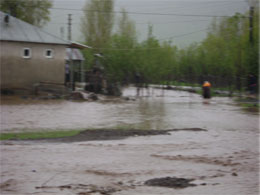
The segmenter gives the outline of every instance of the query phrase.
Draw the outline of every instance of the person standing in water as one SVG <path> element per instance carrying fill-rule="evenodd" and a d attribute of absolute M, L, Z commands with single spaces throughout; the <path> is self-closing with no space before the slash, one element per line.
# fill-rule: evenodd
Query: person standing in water
<path fill-rule="evenodd" d="M 208 99 L 212 98 L 211 97 L 211 92 L 210 91 L 211 85 L 208 81 L 204 81 L 202 88 L 203 90 L 203 98 Z"/>

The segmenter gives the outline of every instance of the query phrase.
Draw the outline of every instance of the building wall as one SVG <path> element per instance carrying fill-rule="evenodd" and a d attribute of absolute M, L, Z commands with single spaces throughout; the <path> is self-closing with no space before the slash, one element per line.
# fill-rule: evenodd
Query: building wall
<path fill-rule="evenodd" d="M 0 41 L 0 54 L 1 76 L 1 88 L 30 88 L 36 83 L 41 82 L 45 82 L 64 83 L 65 75 L 65 63 L 66 47 L 65 45 L 47 44 L 30 43 L 22 42 L 18 42 Z M 27 59 L 28 58 L 23 58 L 23 48 L 31 48 L 31 57 Z M 53 50 L 53 58 L 46 58 L 45 53 L 47 48 Z"/>

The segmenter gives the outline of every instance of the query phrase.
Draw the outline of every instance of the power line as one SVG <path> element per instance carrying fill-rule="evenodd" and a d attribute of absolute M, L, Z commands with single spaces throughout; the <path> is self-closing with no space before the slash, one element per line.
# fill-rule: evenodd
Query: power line
<path fill-rule="evenodd" d="M 162 49 L 161 47 L 151 48 L 133 48 L 129 49 L 125 48 L 95 48 L 91 47 L 91 49 L 107 50 L 114 50 L 123 51 L 138 50 L 153 50 Z M 193 34 L 204 31 L 211 29 L 209 28 L 205 28 L 207 29 L 203 29 L 196 31 L 194 31 L 189 33 L 177 35 L 166 38 L 161 39 L 157 39 L 158 41 L 168 39 L 172 39 L 185 36 L 192 34 Z"/>
<path fill-rule="evenodd" d="M 176 23 L 180 23 L 184 22 L 184 23 L 188 22 L 186 23 L 193 22 L 197 22 L 206 21 L 210 21 L 208 20 L 190 20 L 186 21 L 188 20 L 184 21 L 180 20 L 178 21 L 162 22 L 139 22 L 141 23 L 135 22 L 135 24 L 169 24 Z M 68 24 L 65 22 L 48 22 L 48 24 Z M 73 22 L 73 24 L 82 24 L 79 22 Z"/>
<path fill-rule="evenodd" d="M 204 31 L 211 29 L 209 28 L 205 28 L 207 29 L 203 29 L 196 31 L 194 31 L 189 33 L 177 35 L 166 38 L 158 39 L 159 41 L 162 40 L 168 39 L 172 39 L 185 36 L 192 34 L 193 34 Z"/>
<path fill-rule="evenodd" d="M 197 2 L 191 1 L 170 1 L 170 3 L 172 3 L 176 4 L 175 6 L 171 5 L 167 4 L 169 3 L 165 3 L 162 1 L 151 1 L 151 3 L 145 5 L 143 4 L 139 5 L 134 4 L 134 6 L 132 5 L 131 4 L 128 8 L 130 9 L 134 7 L 141 8 L 139 7 L 147 9 L 145 10 L 150 9 L 154 9 L 154 7 L 157 11 L 160 10 L 167 8 L 167 9 L 172 8 L 174 8 L 178 10 L 183 8 L 194 9 L 201 8 L 201 5 L 204 9 L 205 5 L 207 7 L 212 6 L 216 7 L 217 6 L 222 6 L 226 4 L 234 5 L 235 2 L 236 4 L 236 5 L 240 3 L 245 3 L 245 0 L 239 0 L 229 1 L 223 0 L 225 1 L 195 1 Z M 185 3 L 188 5 L 182 6 L 180 7 L 179 3 L 185 4 Z M 64 5 L 64 3 L 61 4 Z M 62 2 L 64 2 L 63 0 Z M 68 2 L 70 2 L 69 0 Z M 186 3 L 190 3 L 188 4 Z M 155 3 L 157 4 L 154 4 Z M 162 3 L 164 4 L 161 4 Z M 164 7 L 161 7 L 162 6 Z"/>
<path fill-rule="evenodd" d="M 214 9 L 217 5 L 218 7 L 221 6 L 226 6 L 230 5 L 234 6 L 234 2 L 235 3 L 236 3 L 235 5 L 237 5 L 237 3 L 241 3 L 245 3 L 245 1 L 222 1 L 218 2 L 201 2 L 204 4 L 199 4 L 197 1 L 196 4 L 192 4 L 179 7 L 180 6 L 169 6 L 169 5 L 165 7 L 165 5 L 162 6 L 164 7 L 159 7 L 160 5 L 155 7 L 151 7 L 147 9 L 152 9 L 156 8 L 156 10 L 160 10 L 161 11 L 167 9 L 176 9 L 178 10 L 183 9 L 187 10 L 186 9 L 190 10 L 191 8 L 191 10 L 196 9 L 203 9 L 201 8 L 205 9 L 205 8 L 214 6 Z M 218 3 L 218 4 L 212 5 L 212 3 Z M 182 2 L 185 3 L 185 2 L 186 1 Z M 222 4 L 219 4 L 220 2 Z M 209 3 L 211 4 L 208 4 Z"/>
<path fill-rule="evenodd" d="M 191 14 L 187 14 L 169 13 L 163 13 L 145 12 L 127 12 L 127 14 L 140 15 L 145 15 L 162 16 L 177 16 L 194 17 L 230 17 L 232 16 L 220 15 L 213 15 Z M 87 10 L 71 8 L 59 8 L 55 7 L 57 8 L 51 8 L 49 9 L 59 10 L 76 11 L 96 12 L 101 13 L 110 13 L 121 14 L 125 12 L 121 11 L 110 11 L 92 10 Z M 240 16 L 243 18 L 248 18 L 248 16 Z"/>
<path fill-rule="evenodd" d="M 177 21 L 162 22 L 135 22 L 135 24 L 160 24 L 158 25 L 165 24 L 180 23 L 185 23 L 188 22 L 186 23 L 192 22 L 196 22 L 207 21 L 207 22 L 210 20 L 183 20 L 185 21 L 181 20 L 177 20 Z"/>
<path fill-rule="evenodd" d="M 194 17 L 230 17 L 232 16 L 222 15 L 210 15 L 204 14 L 206 15 L 200 14 L 189 14 L 171 13 L 164 13 L 146 12 L 127 12 L 128 14 L 137 15 L 145 15 L 162 16 L 177 16 Z M 59 10 L 76 11 L 96 12 L 101 13 L 110 13 L 121 14 L 125 12 L 121 11 L 111 11 L 93 10 L 88 10 L 72 8 L 63 8 L 53 7 L 48 9 Z M 249 16 L 241 16 L 239 17 L 245 18 L 249 18 Z M 30 5 L 26 5 L 24 6 L 31 7 Z"/>

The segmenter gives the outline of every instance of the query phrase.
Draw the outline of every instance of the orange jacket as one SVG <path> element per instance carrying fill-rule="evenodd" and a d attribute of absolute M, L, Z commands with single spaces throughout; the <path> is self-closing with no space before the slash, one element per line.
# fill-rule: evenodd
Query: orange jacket
<path fill-rule="evenodd" d="M 204 82 L 203 87 L 211 87 L 211 84 L 208 82 Z"/>

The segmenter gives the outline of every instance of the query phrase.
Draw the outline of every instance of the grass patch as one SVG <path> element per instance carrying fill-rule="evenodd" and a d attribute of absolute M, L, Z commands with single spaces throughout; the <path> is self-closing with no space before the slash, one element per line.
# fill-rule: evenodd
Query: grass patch
<path fill-rule="evenodd" d="M 240 103 L 240 105 L 244 110 L 252 112 L 259 112 L 259 103 Z"/>
<path fill-rule="evenodd" d="M 257 103 L 242 103 L 239 105 L 245 108 L 259 108 L 259 104 Z"/>
<path fill-rule="evenodd" d="M 260 108 L 259 104 L 259 100 L 258 100 L 257 96 L 255 97 L 250 97 L 242 98 L 238 98 L 235 100 L 239 106 L 241 106 L 244 110 L 252 112 L 259 112 L 259 108 Z"/>
<path fill-rule="evenodd" d="M 0 140 L 32 140 L 37 139 L 54 138 L 59 138 L 73 136 L 78 134 L 82 131 L 78 130 L 73 130 L 69 131 L 55 131 L 37 132 L 30 132 L 12 133 L 4 133 L 0 134 Z"/>

